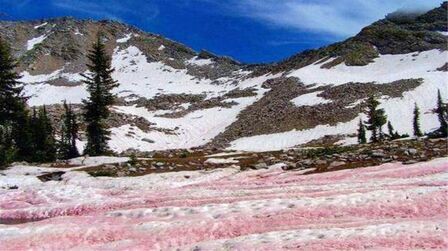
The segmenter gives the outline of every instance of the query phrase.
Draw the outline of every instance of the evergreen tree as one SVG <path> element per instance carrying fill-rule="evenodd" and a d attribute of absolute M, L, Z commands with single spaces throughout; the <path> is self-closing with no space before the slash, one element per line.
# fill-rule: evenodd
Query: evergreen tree
<path fill-rule="evenodd" d="M 437 112 L 439 122 L 440 124 L 439 132 L 441 137 L 447 137 L 448 135 L 448 123 L 447 119 L 448 115 L 448 106 L 446 106 L 443 102 L 440 90 L 438 90 L 437 105 L 436 114 Z"/>
<path fill-rule="evenodd" d="M 87 89 L 90 95 L 89 99 L 83 100 L 84 108 L 84 119 L 87 124 L 86 132 L 88 141 L 84 153 L 93 156 L 107 154 L 109 150 L 107 142 L 110 138 L 110 132 L 107 127 L 106 120 L 110 114 L 108 107 L 114 103 L 115 96 L 111 93 L 112 89 L 118 86 L 117 82 L 112 79 L 111 74 L 115 70 L 111 68 L 111 57 L 107 55 L 105 46 L 101 41 L 101 37 L 98 35 L 97 42 L 93 44 L 93 48 L 89 51 L 88 58 L 91 64 L 87 64 L 90 73 L 81 75 L 86 79 L 83 82 L 87 85 Z"/>
<path fill-rule="evenodd" d="M 0 168 L 14 161 L 14 160 L 16 156 L 16 151 L 13 140 L 12 135 L 12 126 L 9 124 L 4 123 L 6 124 L 0 125 Z"/>
<path fill-rule="evenodd" d="M 8 44 L 1 39 L 0 40 L 0 124 L 3 124 L 9 121 L 14 121 L 19 113 L 22 113 L 25 107 L 25 100 L 21 94 L 23 89 L 20 85 L 19 79 L 20 77 L 14 70 L 16 66 L 16 63 L 11 54 L 10 49 Z"/>
<path fill-rule="evenodd" d="M 32 119 L 31 117 L 31 122 L 33 145 L 33 152 L 31 160 L 35 162 L 50 162 L 56 160 L 56 144 L 54 136 L 54 132 L 52 124 L 50 120 L 45 106 L 40 108 L 38 112 L 34 109 Z"/>
<path fill-rule="evenodd" d="M 415 102 L 415 107 L 413 113 L 414 114 L 413 121 L 413 128 L 414 136 L 417 137 L 422 137 L 423 135 L 423 134 L 420 128 L 420 113 L 418 105 Z"/>
<path fill-rule="evenodd" d="M 389 120 L 387 124 L 389 137 L 392 140 L 398 139 L 404 136 L 405 135 L 401 135 L 395 130 L 390 121 Z"/>
<path fill-rule="evenodd" d="M 379 109 L 378 108 L 376 118 L 377 116 L 377 122 L 376 122 L 378 127 L 379 135 L 380 140 L 384 140 L 384 134 L 382 128 L 387 122 L 387 116 L 384 109 Z"/>
<path fill-rule="evenodd" d="M 45 151 L 44 151 L 46 155 L 44 159 L 44 161 L 48 162 L 56 160 L 56 156 L 57 150 L 55 137 L 54 133 L 54 129 L 52 123 L 52 122 L 49 117 L 45 105 L 41 111 L 40 119 L 44 126 L 46 136 L 45 141 Z"/>
<path fill-rule="evenodd" d="M 76 116 L 71 107 L 71 106 L 64 102 L 64 107 L 65 113 L 63 116 L 62 121 L 61 140 L 60 144 L 59 153 L 62 159 L 69 159 L 74 158 L 80 156 L 76 146 L 76 139 L 78 139 L 78 125 L 77 121 Z"/>
<path fill-rule="evenodd" d="M 394 138 L 395 133 L 396 134 L 392 125 L 390 121 L 389 120 L 387 124 L 389 136 L 390 138 Z"/>
<path fill-rule="evenodd" d="M 362 120 L 360 119 L 359 123 L 358 134 L 358 142 L 359 144 L 363 144 L 367 143 L 366 134 L 365 125 L 364 125 Z"/>
<path fill-rule="evenodd" d="M 373 142 L 377 142 L 380 140 L 384 139 L 384 134 L 382 130 L 382 126 L 387 123 L 387 117 L 385 113 L 384 109 L 378 109 L 378 107 L 380 103 L 374 96 L 372 96 L 368 98 L 367 103 L 367 108 L 366 112 L 368 118 L 366 122 L 367 128 L 369 130 L 372 132 L 371 141 Z"/>
<path fill-rule="evenodd" d="M 2 149 L 17 149 L 17 154 L 16 156 L 18 160 L 24 160 L 32 154 L 31 143 L 31 138 L 28 113 L 26 109 L 26 101 L 22 94 L 22 88 L 19 81 L 20 76 L 14 70 L 17 64 L 11 54 L 10 46 L 5 41 L 0 38 L 0 126 L 2 126 L 3 140 L 7 138 L 10 145 L 6 146 L 2 144 Z"/>

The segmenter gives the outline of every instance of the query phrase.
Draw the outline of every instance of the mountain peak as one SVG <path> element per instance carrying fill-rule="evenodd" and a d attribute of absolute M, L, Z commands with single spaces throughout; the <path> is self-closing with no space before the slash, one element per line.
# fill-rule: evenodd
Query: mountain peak
<path fill-rule="evenodd" d="M 316 62 L 327 57 L 336 58 L 321 67 L 331 67 L 343 63 L 349 66 L 362 66 L 370 63 L 381 54 L 401 54 L 424 51 L 435 49 L 446 50 L 448 38 L 439 32 L 448 31 L 448 18 L 447 14 L 448 2 L 443 2 L 441 6 L 432 10 L 423 12 L 406 12 L 400 11 L 387 15 L 384 19 L 377 21 L 361 30 L 357 35 L 342 42 L 337 43 L 317 49 L 304 51 L 273 65 L 260 67 L 256 72 L 261 75 L 268 71 L 279 72 L 289 69 L 297 69 Z"/>

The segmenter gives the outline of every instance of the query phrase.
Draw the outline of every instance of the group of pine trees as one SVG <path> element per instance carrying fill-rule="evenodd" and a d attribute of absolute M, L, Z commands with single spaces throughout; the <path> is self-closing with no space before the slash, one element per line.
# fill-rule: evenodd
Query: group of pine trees
<path fill-rule="evenodd" d="M 368 142 L 366 135 L 367 130 L 371 132 L 370 142 L 375 143 L 388 139 L 393 140 L 410 136 L 406 134 L 402 135 L 396 131 L 390 121 L 388 121 L 387 116 L 384 109 L 378 108 L 380 103 L 373 95 L 367 99 L 365 112 L 367 116 L 366 122 L 360 119 L 357 133 L 358 143 L 363 144 Z M 437 107 L 434 111 L 437 113 L 440 126 L 436 131 L 425 134 L 430 137 L 437 137 L 446 138 L 448 135 L 448 104 L 444 104 L 439 89 L 437 99 Z M 420 121 L 420 110 L 417 104 L 415 104 L 413 115 L 413 135 L 416 137 L 421 137 L 425 135 L 421 130 Z M 383 132 L 383 126 L 387 124 L 388 133 L 387 134 Z"/>
<path fill-rule="evenodd" d="M 14 161 L 49 162 L 58 159 L 70 159 L 80 155 L 76 146 L 79 128 L 78 119 L 71 105 L 64 102 L 64 112 L 62 116 L 59 137 L 57 137 L 46 107 L 30 110 L 26 104 L 27 98 L 23 94 L 23 89 L 19 81 L 20 77 L 15 70 L 17 64 L 12 56 L 10 46 L 0 38 L 0 167 Z M 109 106 L 113 104 L 115 97 L 110 91 L 118 85 L 111 77 L 113 70 L 111 66 L 111 58 L 107 55 L 105 47 L 101 40 L 101 35 L 93 45 L 88 55 L 90 62 L 87 66 L 90 73 L 83 75 L 90 97 L 83 101 L 83 119 L 86 123 L 86 129 L 87 145 L 83 154 L 93 156 L 104 155 L 110 152 L 107 143 L 110 133 L 105 122 L 109 115 Z"/>

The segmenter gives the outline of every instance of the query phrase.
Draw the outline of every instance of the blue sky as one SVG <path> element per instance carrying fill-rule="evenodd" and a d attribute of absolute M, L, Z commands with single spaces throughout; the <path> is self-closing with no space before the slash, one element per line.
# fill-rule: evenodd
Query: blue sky
<path fill-rule="evenodd" d="M 253 63 L 277 61 L 301 51 L 326 45 L 354 35 L 363 27 L 398 9 L 429 9 L 439 6 L 442 0 L 125 0 L 0 0 L 0 20 L 25 20 L 49 18 L 63 16 L 72 16 L 80 18 L 103 19 L 112 19 L 131 24 L 145 31 L 156 33 L 185 44 L 197 50 L 206 49 L 220 55 L 227 55 L 243 62 Z"/>

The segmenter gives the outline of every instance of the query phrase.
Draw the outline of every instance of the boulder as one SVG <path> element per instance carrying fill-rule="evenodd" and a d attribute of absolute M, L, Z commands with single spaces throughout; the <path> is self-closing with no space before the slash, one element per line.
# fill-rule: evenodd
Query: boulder
<path fill-rule="evenodd" d="M 266 163 L 262 162 L 263 163 L 259 163 L 255 165 L 254 164 L 254 168 L 258 170 L 261 169 L 267 169 L 268 167 L 268 165 Z"/>
<path fill-rule="evenodd" d="M 379 150 L 376 150 L 372 151 L 371 156 L 375 158 L 382 158 L 386 157 L 386 155 L 383 150 L 377 149 Z"/>
<path fill-rule="evenodd" d="M 333 161 L 328 167 L 328 169 L 330 169 L 342 166 L 346 164 L 346 162 L 342 161 Z"/>

